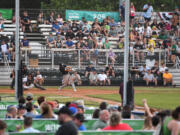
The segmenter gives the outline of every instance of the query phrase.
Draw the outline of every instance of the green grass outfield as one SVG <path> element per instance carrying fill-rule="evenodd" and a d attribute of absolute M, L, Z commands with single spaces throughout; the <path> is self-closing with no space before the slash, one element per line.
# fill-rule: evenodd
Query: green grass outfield
<path fill-rule="evenodd" d="M 150 107 L 161 109 L 173 109 L 178 106 L 180 105 L 180 88 L 162 87 L 135 87 L 135 104 L 138 105 L 142 106 L 142 99 L 145 98 L 146 98 Z M 76 88 L 81 91 L 82 91 L 86 89 L 97 90 L 101 91 L 102 90 L 113 91 L 117 91 L 117 94 L 102 94 L 104 93 L 97 95 L 89 95 L 87 96 L 103 99 L 110 100 L 114 101 L 121 102 L 121 101 L 119 94 L 118 95 L 119 87 L 111 87 L 107 86 L 101 87 L 100 86 L 94 87 L 89 86 L 85 87 L 86 86 L 81 86 Z M 35 99 L 39 96 L 46 96 L 47 100 L 51 100 L 56 99 L 60 101 L 62 103 L 64 103 L 68 101 L 72 101 L 77 100 L 82 98 L 78 98 L 62 97 L 62 96 L 49 93 L 48 96 L 43 94 L 37 94 L 35 95 Z M 94 101 L 92 101 L 84 100 L 86 105 L 91 106 L 98 106 L 98 103 Z M 8 88 L 10 87 L 4 86 L 0 86 L 0 90 L 3 89 Z M 13 96 L 13 94 L 1 94 L 1 96 L 5 96 L 5 95 L 9 96 Z M 57 85 L 56 87 L 52 86 L 53 87 L 49 86 L 45 89 L 57 88 Z M 67 90 L 72 90 L 72 88 L 70 87 L 66 87 Z M 5 99 L 8 100 L 10 99 L 10 98 Z M 2 98 L 3 101 L 5 98 Z"/>
<path fill-rule="evenodd" d="M 142 99 L 145 98 L 146 98 L 149 106 L 154 108 L 161 109 L 173 109 L 180 105 L 180 88 L 176 88 L 160 87 L 135 87 L 135 104 L 138 105 L 142 106 Z M 90 95 L 88 96 L 92 97 L 109 100 L 120 102 L 121 102 L 121 100 L 120 95 L 116 94 L 104 94 L 100 95 Z"/>

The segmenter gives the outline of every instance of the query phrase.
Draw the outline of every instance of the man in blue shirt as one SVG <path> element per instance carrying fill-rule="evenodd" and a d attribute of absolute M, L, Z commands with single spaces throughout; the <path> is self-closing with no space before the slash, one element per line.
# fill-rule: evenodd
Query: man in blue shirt
<path fill-rule="evenodd" d="M 145 21 L 149 22 L 151 19 L 152 14 L 153 10 L 153 8 L 150 3 L 146 4 L 145 4 L 143 8 L 144 12 L 144 17 Z"/>
<path fill-rule="evenodd" d="M 74 117 L 74 120 L 73 120 L 75 124 L 78 128 L 79 131 L 85 131 L 86 129 L 86 128 L 83 123 L 84 121 L 85 123 L 85 119 L 83 114 L 78 113 L 78 115 L 77 113 Z"/>
<path fill-rule="evenodd" d="M 54 32 L 58 32 L 60 29 L 60 25 L 59 27 L 58 21 L 55 21 L 55 23 L 53 23 L 52 28 L 53 33 Z"/>
<path fill-rule="evenodd" d="M 66 47 L 66 48 L 73 49 L 71 48 L 75 48 L 74 42 L 68 37 L 66 43 L 65 41 Z"/>
<path fill-rule="evenodd" d="M 22 38 L 21 45 L 23 47 L 29 47 L 29 39 L 28 41 L 25 35 L 23 40 Z"/>

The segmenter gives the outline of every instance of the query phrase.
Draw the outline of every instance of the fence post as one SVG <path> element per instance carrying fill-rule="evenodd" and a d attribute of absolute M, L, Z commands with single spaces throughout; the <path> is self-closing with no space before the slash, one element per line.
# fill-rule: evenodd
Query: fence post
<path fill-rule="evenodd" d="M 52 60 L 52 70 L 54 67 L 54 50 L 51 50 Z"/>
<path fill-rule="evenodd" d="M 160 66 L 161 61 L 161 50 L 159 50 L 159 68 L 161 65 Z"/>
<path fill-rule="evenodd" d="M 108 66 L 108 52 L 106 48 L 106 66 Z"/>
<path fill-rule="evenodd" d="M 80 49 L 78 49 L 78 69 L 80 69 Z"/>

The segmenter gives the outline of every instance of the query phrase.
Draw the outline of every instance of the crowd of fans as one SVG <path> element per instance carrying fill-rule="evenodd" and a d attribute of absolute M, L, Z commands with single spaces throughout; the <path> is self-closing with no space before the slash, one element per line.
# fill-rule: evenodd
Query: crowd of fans
<path fill-rule="evenodd" d="M 51 101 L 47 101 L 45 97 L 43 96 L 38 97 L 36 102 L 34 99 L 32 94 L 28 92 L 26 98 L 20 97 L 18 101 L 18 105 L 9 105 L 7 108 L 7 112 L 5 118 L 9 120 L 16 119 L 24 120 L 23 125 L 16 125 L 16 131 L 22 133 L 39 133 L 40 131 L 32 127 L 34 119 L 55 119 L 59 121 L 60 126 L 55 135 L 77 135 L 79 131 L 85 131 L 87 130 L 84 124 L 86 121 L 85 113 L 86 109 L 83 102 L 79 100 L 79 101 L 68 102 L 64 105 L 59 104 L 59 101 L 55 100 Z M 102 131 L 109 130 L 113 131 L 117 130 L 121 131 L 125 130 L 126 131 L 133 131 L 132 127 L 126 123 L 122 123 L 122 119 L 135 119 L 131 112 L 130 107 L 126 106 L 122 108 L 119 106 L 115 106 L 109 105 L 105 102 L 102 102 L 99 106 L 99 108 L 95 109 L 91 117 L 97 121 L 92 125 L 91 130 Z M 144 117 L 144 128 L 141 130 L 148 131 L 146 130 L 154 131 L 154 135 L 168 135 L 172 134 L 174 135 L 178 135 L 179 131 L 179 126 L 178 122 L 180 119 L 180 107 L 177 107 L 172 113 L 170 110 L 158 111 L 149 107 L 147 103 L 146 99 L 143 99 L 144 108 L 145 112 Z M 4 135 L 5 131 L 7 127 L 6 123 L 0 120 L 0 134 Z M 37 109 L 40 109 L 40 113 L 38 113 Z"/>

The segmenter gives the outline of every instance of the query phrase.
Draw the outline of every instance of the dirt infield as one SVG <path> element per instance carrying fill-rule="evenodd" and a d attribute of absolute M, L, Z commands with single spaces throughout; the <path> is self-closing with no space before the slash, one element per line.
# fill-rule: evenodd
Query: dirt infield
<path fill-rule="evenodd" d="M 66 96 L 72 98 L 80 98 L 86 100 L 100 103 L 100 102 L 104 101 L 110 104 L 121 105 L 121 103 L 113 101 L 105 100 L 96 98 L 88 97 L 88 95 L 92 95 L 105 94 L 118 94 L 118 91 L 116 90 L 108 90 L 96 89 L 98 88 L 94 89 L 93 88 L 91 89 L 81 89 L 83 88 L 77 89 L 77 91 L 75 92 L 71 89 L 64 89 L 60 91 L 58 91 L 58 87 L 56 88 L 47 88 L 47 90 L 44 90 L 44 91 L 33 88 L 34 89 L 24 91 L 24 94 L 31 93 L 40 95 L 41 94 L 47 94 L 48 97 L 48 94 L 56 96 Z M 2 89 L 1 88 L 0 93 L 5 94 L 13 94 L 14 92 L 14 90 L 6 89 Z"/>

